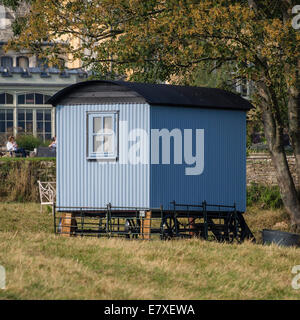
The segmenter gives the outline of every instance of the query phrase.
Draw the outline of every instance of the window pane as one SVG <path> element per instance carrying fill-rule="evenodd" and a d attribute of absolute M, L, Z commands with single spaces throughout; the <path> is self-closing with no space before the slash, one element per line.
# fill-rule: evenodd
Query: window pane
<path fill-rule="evenodd" d="M 23 121 L 18 121 L 18 133 L 22 133 L 25 132 L 25 122 Z"/>
<path fill-rule="evenodd" d="M 13 122 L 12 121 L 8 121 L 7 124 L 7 134 L 8 132 L 11 136 L 13 133 Z"/>
<path fill-rule="evenodd" d="M 9 94 L 6 94 L 6 104 L 13 104 L 13 95 Z"/>
<path fill-rule="evenodd" d="M 3 132 L 7 132 L 6 131 L 5 121 L 0 121 L 0 132 L 5 133 Z"/>
<path fill-rule="evenodd" d="M 107 130 L 112 130 L 112 117 L 104 117 L 104 131 Z"/>
<path fill-rule="evenodd" d="M 34 104 L 34 94 L 26 94 L 26 104 Z"/>
<path fill-rule="evenodd" d="M 13 120 L 13 110 L 6 110 L 6 119 L 9 120 Z"/>
<path fill-rule="evenodd" d="M 43 114 L 44 114 L 43 110 L 37 110 L 37 120 L 43 120 Z"/>
<path fill-rule="evenodd" d="M 5 110 L 0 110 L 0 121 L 3 120 L 3 121 L 6 120 L 6 116 L 5 118 L 6 113 Z"/>
<path fill-rule="evenodd" d="M 103 147 L 102 148 L 103 144 L 103 136 L 99 135 L 100 136 L 94 136 L 93 147 L 93 152 L 98 153 L 102 153 Z"/>
<path fill-rule="evenodd" d="M 31 120 L 30 122 L 26 122 L 26 132 L 28 133 L 32 133 L 33 131 L 33 124 Z"/>
<path fill-rule="evenodd" d="M 43 122 L 41 121 L 37 121 L 37 132 L 39 132 L 39 133 L 44 131 L 43 128 Z"/>
<path fill-rule="evenodd" d="M 115 148 L 117 141 L 113 131 L 115 126 L 115 119 L 114 112 L 108 112 L 110 113 L 102 112 L 96 112 L 88 114 L 88 119 L 89 123 L 93 122 L 88 129 L 89 137 L 88 136 L 89 150 L 88 148 L 89 153 L 88 155 L 91 159 L 94 158 L 104 159 L 116 154 L 115 153 Z"/>
<path fill-rule="evenodd" d="M 45 116 L 45 120 L 47 121 L 51 121 L 51 110 L 45 110 L 44 112 Z"/>
<path fill-rule="evenodd" d="M 7 121 L 6 125 L 8 130 L 8 128 L 13 128 L 13 121 Z"/>
<path fill-rule="evenodd" d="M 26 110 L 26 119 L 27 121 L 30 120 L 32 121 L 33 117 L 33 113 L 32 110 Z"/>
<path fill-rule="evenodd" d="M 3 93 L 4 94 L 0 94 L 0 104 L 5 104 L 5 94 Z"/>
<path fill-rule="evenodd" d="M 113 152 L 112 144 L 113 140 L 113 136 L 111 135 L 106 135 L 108 136 L 104 136 L 104 152 L 111 153 Z"/>
<path fill-rule="evenodd" d="M 18 95 L 18 104 L 25 104 L 25 95 Z"/>
<path fill-rule="evenodd" d="M 25 114 L 24 109 L 19 109 L 18 112 L 18 121 L 20 121 L 21 119 L 21 121 L 25 120 Z"/>
<path fill-rule="evenodd" d="M 48 103 L 46 102 L 52 97 L 48 95 L 44 95 L 44 104 Z"/>
<path fill-rule="evenodd" d="M 93 123 L 94 128 L 94 133 L 100 133 L 102 129 L 102 117 L 95 117 L 93 118 L 94 124 Z"/>
<path fill-rule="evenodd" d="M 35 94 L 35 104 L 43 104 L 43 95 L 41 94 Z"/>
<path fill-rule="evenodd" d="M 2 57 L 1 60 L 1 66 L 4 67 L 12 67 L 13 65 L 13 61 L 11 57 Z"/>
<path fill-rule="evenodd" d="M 50 132 L 51 134 L 51 122 L 45 122 L 45 132 L 49 133 Z"/>

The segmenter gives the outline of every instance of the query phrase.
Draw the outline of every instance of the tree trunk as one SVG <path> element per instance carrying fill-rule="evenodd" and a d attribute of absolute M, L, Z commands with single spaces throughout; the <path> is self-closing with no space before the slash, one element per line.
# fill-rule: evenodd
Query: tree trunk
<path fill-rule="evenodd" d="M 288 99 L 287 103 L 288 115 L 288 124 L 289 134 L 295 158 L 296 166 L 296 174 L 297 178 L 296 185 L 298 192 L 298 196 L 300 200 L 300 82 L 299 78 L 300 62 L 299 53 L 295 52 L 294 54 L 295 58 L 294 62 L 284 63 L 285 76 L 287 87 Z M 293 18 L 293 14 L 292 11 L 293 5 L 296 5 L 296 1 L 290 0 L 283 0 L 282 3 L 281 10 L 283 22 L 286 24 L 290 24 Z M 292 78 L 295 80 L 291 82 Z"/>
<path fill-rule="evenodd" d="M 266 86 L 264 82 L 257 83 L 258 87 L 258 93 L 260 97 L 261 105 L 263 112 L 263 119 L 265 134 L 272 160 L 274 166 L 277 174 L 277 180 L 281 195 L 285 208 L 290 216 L 292 225 L 300 228 L 300 203 L 294 181 L 290 171 L 283 144 L 283 125 L 276 98 L 275 93 L 271 88 Z"/>
<path fill-rule="evenodd" d="M 271 107 L 264 106 L 263 111 L 264 121 L 264 125 L 265 133 L 269 148 L 271 156 L 277 175 L 278 186 L 279 186 L 282 199 L 285 207 L 287 211 L 290 216 L 292 225 L 300 227 L 300 203 L 295 185 L 288 164 L 284 148 L 282 142 L 283 136 L 283 132 L 282 128 L 278 123 L 275 118 L 270 108 Z"/>
<path fill-rule="evenodd" d="M 300 227 L 300 203 L 298 198 L 298 194 L 290 172 L 285 154 L 281 151 L 273 150 L 271 153 L 271 157 L 277 173 L 277 178 L 278 184 L 283 202 L 287 211 L 290 216 L 292 225 L 297 225 L 295 226 Z"/>
<path fill-rule="evenodd" d="M 285 65 L 285 70 L 288 95 L 288 103 L 287 107 L 288 111 L 289 133 L 290 138 L 293 149 L 296 162 L 297 185 L 298 189 L 298 196 L 300 200 L 300 81 L 299 77 L 300 63 L 300 58 L 298 58 L 295 63 L 295 65 Z M 291 84 L 290 82 L 291 78 L 295 80 Z"/>
<path fill-rule="evenodd" d="M 289 90 L 288 112 L 289 128 L 289 134 L 291 141 L 295 158 L 296 164 L 297 186 L 299 195 L 300 191 L 300 154 L 300 97 L 299 90 L 295 87 L 290 87 Z"/>

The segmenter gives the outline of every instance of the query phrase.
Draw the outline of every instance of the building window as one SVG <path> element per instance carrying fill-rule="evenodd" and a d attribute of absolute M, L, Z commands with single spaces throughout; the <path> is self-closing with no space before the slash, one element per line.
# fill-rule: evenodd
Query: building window
<path fill-rule="evenodd" d="M 18 108 L 17 113 L 18 132 L 18 133 L 32 134 L 33 134 L 33 110 L 31 109 L 19 109 Z"/>
<path fill-rule="evenodd" d="M 251 94 L 251 83 L 245 79 L 241 79 L 240 78 L 239 83 L 236 84 L 235 91 L 238 93 L 243 97 L 247 99 L 248 99 Z"/>
<path fill-rule="evenodd" d="M 52 137 L 52 126 L 54 119 L 52 121 L 52 113 L 50 108 L 45 108 L 48 100 L 50 96 L 45 94 L 24 92 L 17 95 L 17 105 L 18 103 L 17 112 L 17 133 L 21 133 L 32 134 L 38 137 L 43 141 L 50 140 Z"/>
<path fill-rule="evenodd" d="M 49 95 L 45 95 L 37 93 L 26 93 L 22 94 L 19 94 L 18 97 L 18 104 L 24 104 L 29 105 L 27 104 L 33 105 L 46 104 L 47 100 L 51 97 Z"/>
<path fill-rule="evenodd" d="M 45 69 L 49 67 L 48 60 L 47 58 L 38 58 L 37 61 L 37 66 L 42 69 Z"/>
<path fill-rule="evenodd" d="M 13 104 L 13 95 L 6 93 L 1 93 L 0 96 L 0 104 Z"/>
<path fill-rule="evenodd" d="M 8 136 L 13 135 L 13 109 L 0 109 L 0 144 L 3 145 L 7 140 Z"/>
<path fill-rule="evenodd" d="M 17 66 L 22 68 L 26 68 L 25 69 L 29 67 L 29 59 L 27 57 L 21 56 L 22 57 L 17 57 Z"/>
<path fill-rule="evenodd" d="M 37 126 L 37 135 L 41 140 L 46 141 L 44 140 L 49 140 L 52 138 L 51 133 L 52 122 L 51 119 L 51 109 L 38 109 L 36 110 Z"/>
<path fill-rule="evenodd" d="M 241 94 L 243 97 L 247 97 L 248 95 L 248 90 L 249 86 L 248 85 L 248 81 L 245 79 L 243 79 L 241 85 Z"/>
<path fill-rule="evenodd" d="M 1 58 L 1 66 L 6 68 L 14 66 L 13 65 L 13 61 L 12 57 L 6 56 L 2 57 Z"/>
<path fill-rule="evenodd" d="M 118 143 L 117 132 L 118 112 L 100 112 L 98 113 L 88 113 L 88 159 L 117 159 L 117 149 Z"/>

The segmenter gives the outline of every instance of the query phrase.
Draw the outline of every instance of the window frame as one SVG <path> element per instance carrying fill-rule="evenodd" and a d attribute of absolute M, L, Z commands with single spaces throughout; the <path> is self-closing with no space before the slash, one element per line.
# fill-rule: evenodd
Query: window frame
<path fill-rule="evenodd" d="M 87 128 L 87 160 L 97 160 L 106 161 L 113 160 L 117 161 L 119 154 L 118 155 L 119 149 L 119 111 L 112 110 L 114 111 L 88 111 L 86 116 Z M 108 117 L 112 117 L 112 130 L 114 131 L 113 148 L 113 153 L 107 153 L 103 152 L 99 153 L 93 151 L 94 136 L 106 135 L 102 133 L 95 134 L 93 126 L 94 118 L 99 118 L 99 117 L 103 118 Z"/>
<path fill-rule="evenodd" d="M 19 67 L 25 69 L 29 68 L 30 64 L 29 58 L 26 56 L 18 56 L 16 59 L 17 67 Z M 20 64 L 20 60 L 23 59 L 26 61 L 27 65 L 26 67 L 21 67 Z"/>
<path fill-rule="evenodd" d="M 45 142 L 46 141 L 50 141 L 52 137 L 52 127 L 53 121 L 52 116 L 52 112 L 51 108 L 42 107 L 40 108 L 35 108 L 35 119 L 36 131 L 35 129 L 36 136 Z M 39 132 L 38 123 L 42 123 L 42 126 L 43 130 Z M 46 124 L 50 124 L 50 131 L 46 131 Z M 38 113 L 42 113 L 43 117 L 42 119 L 38 119 Z M 50 120 L 46 120 L 46 111 L 50 116 Z M 48 139 L 47 137 L 48 135 Z"/>
<path fill-rule="evenodd" d="M 20 106 L 41 106 L 47 106 L 48 104 L 46 103 L 49 99 L 51 97 L 51 93 L 50 95 L 44 93 L 36 92 L 18 92 L 16 95 L 17 105 Z M 43 97 L 43 103 L 36 103 L 36 95 L 42 95 Z M 26 103 L 27 95 L 31 95 L 32 93 L 33 97 L 33 102 L 31 103 Z M 20 96 L 24 96 L 24 103 L 19 103 L 19 98 Z"/>
<path fill-rule="evenodd" d="M 33 108 L 17 108 L 16 119 L 17 126 L 17 130 L 18 134 L 25 134 L 34 135 L 34 125 L 33 112 L 34 114 Z M 22 110 L 24 114 L 24 118 L 23 120 L 19 119 L 19 111 L 21 114 Z M 18 125 L 23 122 L 24 124 L 24 132 L 20 131 L 19 128 L 23 126 Z M 31 113 L 31 120 L 29 119 L 27 119 L 27 114 L 30 113 Z M 30 129 L 30 123 L 32 127 L 31 131 L 27 128 L 29 127 Z"/>
<path fill-rule="evenodd" d="M 4 101 L 5 99 L 4 103 L 0 103 L 0 106 L 4 105 L 5 106 L 14 106 L 14 98 L 13 94 L 6 92 L 0 92 L 0 95 L 3 95 L 4 93 Z M 8 102 L 8 97 L 9 95 L 12 99 L 12 103 L 8 103 L 7 100 Z"/>
<path fill-rule="evenodd" d="M 14 65 L 13 57 L 8 55 L 4 55 L 3 57 L 2 55 L 0 59 L 1 67 L 6 68 L 12 68 Z M 11 63 L 11 65 L 9 66 L 4 66 L 4 63 L 2 63 L 6 60 L 5 59 L 9 60 Z"/>
<path fill-rule="evenodd" d="M 4 112 L 4 116 L 5 118 L 4 120 L 0 120 L 0 122 L 3 122 L 4 124 L 5 130 L 3 133 L 1 130 L 0 135 L 2 136 L 6 136 L 6 140 L 9 135 L 14 135 L 14 112 L 13 108 L 1 108 L 1 111 Z M 10 112 L 12 116 L 12 119 L 8 119 L 8 115 L 7 117 L 8 112 Z M 12 123 L 12 127 L 8 127 L 8 122 L 11 123 Z M 6 130 L 9 128 L 13 129 L 10 131 Z"/>

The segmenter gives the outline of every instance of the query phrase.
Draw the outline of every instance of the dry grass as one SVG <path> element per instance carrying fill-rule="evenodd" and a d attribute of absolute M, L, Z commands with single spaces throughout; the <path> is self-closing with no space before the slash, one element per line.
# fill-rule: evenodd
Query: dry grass
<path fill-rule="evenodd" d="M 38 180 L 47 181 L 55 179 L 55 162 L 52 161 L 40 160 L 33 158 L 6 158 L 10 160 L 3 160 L 1 157 L 0 164 L 0 200 L 5 201 L 16 201 L 20 202 L 27 201 L 39 201 L 39 194 L 37 182 Z M 14 160 L 16 159 L 22 159 L 20 160 Z"/>
<path fill-rule="evenodd" d="M 128 241 L 120 239 L 74 238 L 64 238 L 56 236 L 52 233 L 52 216 L 46 213 L 40 214 L 38 204 L 0 204 L 0 263 L 7 269 L 7 290 L 0 290 L 0 299 L 300 299 L 300 290 L 292 290 L 291 283 L 293 276 L 291 270 L 294 265 L 300 264 L 300 249 L 257 245 L 246 243 L 239 245 L 230 245 L 196 240 L 162 241 Z M 254 231 L 267 226 L 271 218 L 270 227 L 277 223 L 277 213 L 260 212 L 252 211 L 245 216 Z"/>
<path fill-rule="evenodd" d="M 262 236 L 260 231 L 264 229 L 282 230 L 283 231 L 292 232 L 290 225 L 290 220 L 288 214 L 283 210 L 285 209 L 264 210 L 260 208 L 256 207 L 250 207 L 244 215 L 246 221 L 258 242 L 261 242 Z"/>

